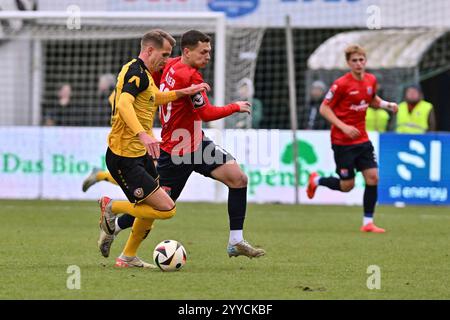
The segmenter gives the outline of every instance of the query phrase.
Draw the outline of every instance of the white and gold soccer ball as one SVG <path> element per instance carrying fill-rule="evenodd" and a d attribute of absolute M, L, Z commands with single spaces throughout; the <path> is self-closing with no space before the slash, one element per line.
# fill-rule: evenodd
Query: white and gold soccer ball
<path fill-rule="evenodd" d="M 153 258 L 157 266 L 163 271 L 176 271 L 181 269 L 185 265 L 187 256 L 186 251 L 183 245 L 179 242 L 175 240 L 164 240 L 157 245 L 154 250 L 153 254 Z"/>

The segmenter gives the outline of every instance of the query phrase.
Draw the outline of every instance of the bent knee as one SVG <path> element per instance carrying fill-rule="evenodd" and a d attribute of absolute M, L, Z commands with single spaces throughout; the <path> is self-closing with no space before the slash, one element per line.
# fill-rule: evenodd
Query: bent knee
<path fill-rule="evenodd" d="M 165 220 L 168 219 L 172 218 L 176 213 L 176 206 L 174 205 L 171 209 L 167 210 L 160 210 L 161 214 L 161 219 Z"/>
<path fill-rule="evenodd" d="M 248 178 L 246 174 L 242 172 L 241 173 L 229 181 L 228 186 L 228 187 L 233 188 L 243 188 L 247 187 L 248 183 Z"/>
<path fill-rule="evenodd" d="M 377 175 L 371 175 L 373 176 L 368 176 L 366 179 L 366 184 L 369 185 L 378 185 L 379 179 Z"/>
<path fill-rule="evenodd" d="M 156 205 L 153 205 L 153 209 L 154 208 L 160 211 L 168 211 L 172 210 L 175 206 L 175 204 L 173 200 L 169 197 L 165 197 L 167 198 L 165 199 Z"/>

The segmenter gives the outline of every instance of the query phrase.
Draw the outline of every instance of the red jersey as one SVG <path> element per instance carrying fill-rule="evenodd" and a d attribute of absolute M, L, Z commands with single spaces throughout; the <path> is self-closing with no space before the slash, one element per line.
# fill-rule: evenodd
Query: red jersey
<path fill-rule="evenodd" d="M 332 144 L 341 145 L 350 145 L 363 143 L 369 141 L 365 121 L 367 109 L 376 95 L 377 83 L 376 77 L 369 73 L 365 73 L 363 80 L 356 80 L 350 72 L 335 81 L 325 97 L 324 103 L 329 106 L 337 117 L 346 124 L 356 127 L 362 134 L 356 139 L 352 139 L 344 134 L 340 129 L 333 125 L 331 128 L 331 138 Z"/>
<path fill-rule="evenodd" d="M 156 86 L 159 88 L 160 86 L 162 75 L 164 70 L 160 70 L 153 72 L 151 75 Z M 168 58 L 166 65 L 170 63 L 173 63 L 173 60 L 179 61 L 180 57 L 176 57 L 174 58 Z"/>
<path fill-rule="evenodd" d="M 164 69 L 163 70 L 159 70 L 152 73 L 151 74 L 153 80 L 155 84 L 159 89 L 160 87 L 160 85 L 162 76 Z M 166 65 L 170 63 L 173 63 L 174 60 L 177 61 L 181 58 L 180 57 L 176 57 L 174 58 L 168 58 Z"/>
<path fill-rule="evenodd" d="M 161 149 L 168 153 L 180 155 L 194 152 L 200 145 L 203 137 L 202 124 L 202 120 L 207 121 L 217 120 L 238 111 L 240 107 L 234 103 L 223 107 L 216 107 L 211 105 L 205 91 L 191 96 L 187 96 L 167 104 L 160 106 L 160 110 L 159 114 L 162 127 L 161 135 L 162 141 L 160 145 Z M 204 82 L 203 78 L 198 70 L 188 65 L 181 62 L 181 57 L 169 60 L 165 67 L 161 79 L 160 91 L 169 91 L 181 89 L 188 87 L 194 84 L 200 84 Z"/>

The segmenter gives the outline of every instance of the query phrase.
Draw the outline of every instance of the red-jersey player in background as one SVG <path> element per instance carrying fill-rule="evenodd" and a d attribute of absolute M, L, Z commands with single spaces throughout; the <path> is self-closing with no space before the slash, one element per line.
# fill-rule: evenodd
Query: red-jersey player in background
<path fill-rule="evenodd" d="M 396 113 L 398 108 L 396 103 L 384 101 L 376 95 L 377 83 L 375 76 L 365 71 L 366 63 L 366 51 L 358 45 L 351 45 L 345 51 L 345 55 L 350 71 L 333 83 L 320 108 L 320 113 L 332 124 L 331 133 L 331 140 L 336 166 L 336 172 L 340 178 L 330 177 L 324 178 L 315 173 L 310 174 L 307 190 L 307 194 L 310 199 L 314 197 L 318 185 L 343 192 L 348 192 L 353 189 L 355 180 L 355 170 L 362 172 L 366 184 L 363 201 L 364 213 L 363 224 L 360 230 L 366 232 L 382 233 L 386 231 L 373 223 L 373 217 L 377 200 L 378 168 L 373 146 L 368 137 L 365 127 L 366 110 L 369 106 L 386 109 Z"/>

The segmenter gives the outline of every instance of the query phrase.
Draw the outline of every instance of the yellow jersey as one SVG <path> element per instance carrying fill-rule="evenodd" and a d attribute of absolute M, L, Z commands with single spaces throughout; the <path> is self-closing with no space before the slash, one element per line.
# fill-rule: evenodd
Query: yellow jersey
<path fill-rule="evenodd" d="M 164 103 L 168 100 L 171 101 L 176 99 L 176 92 L 171 92 L 161 93 L 155 84 L 149 71 L 142 60 L 138 58 L 129 62 L 123 66 L 117 78 L 116 86 L 110 101 L 112 106 L 111 130 L 108 137 L 108 146 L 114 154 L 125 157 L 139 157 L 146 154 L 146 149 L 137 136 L 120 116 L 117 107 L 121 93 L 128 93 L 134 97 L 133 108 L 136 114 L 138 120 L 147 134 L 153 136 L 152 130 L 154 118 L 158 105 Z"/>

